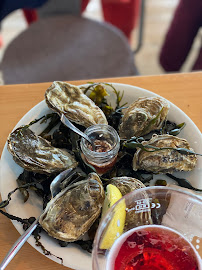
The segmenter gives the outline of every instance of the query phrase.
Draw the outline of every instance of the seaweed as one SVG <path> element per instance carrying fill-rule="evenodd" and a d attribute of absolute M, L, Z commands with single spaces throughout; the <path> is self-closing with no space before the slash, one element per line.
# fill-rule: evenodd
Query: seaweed
<path fill-rule="evenodd" d="M 198 189 L 192 186 L 187 179 L 177 177 L 171 174 L 167 173 L 166 175 L 170 178 L 176 181 L 177 182 L 179 186 L 190 189 L 190 190 L 199 191 L 197 192 L 202 192 L 202 189 Z"/>
<path fill-rule="evenodd" d="M 38 226 L 32 234 L 33 234 L 35 241 L 36 246 L 40 247 L 42 250 L 44 255 L 48 256 L 52 256 L 60 260 L 62 265 L 63 265 L 63 259 L 60 257 L 55 255 L 46 249 L 42 243 L 40 242 L 41 236 L 40 234 L 42 230 L 41 226 Z"/>
<path fill-rule="evenodd" d="M 47 114 L 37 119 L 35 119 L 30 122 L 26 125 L 22 126 L 23 127 L 19 130 L 18 135 L 21 136 L 22 136 L 22 132 L 21 131 L 28 128 L 33 125 L 39 122 L 40 121 L 41 121 L 40 124 L 45 123 L 48 121 L 46 120 L 50 120 L 49 124 L 48 125 L 44 130 L 44 131 L 39 134 L 42 137 L 52 130 L 57 124 L 58 122 L 59 124 L 59 116 L 55 113 L 49 113 L 51 114 Z"/>
<path fill-rule="evenodd" d="M 131 149 L 135 149 L 139 148 L 143 150 L 144 151 L 149 152 L 153 152 L 165 150 L 173 150 L 183 155 L 197 155 L 202 156 L 202 154 L 198 153 L 196 153 L 193 151 L 189 149 L 183 148 L 164 147 L 157 147 L 153 145 L 149 144 L 144 144 L 142 143 L 144 138 L 140 137 L 134 137 L 129 140 L 124 142 L 123 145 L 128 148 Z"/>
<path fill-rule="evenodd" d="M 186 123 L 182 122 L 184 123 L 177 124 L 168 120 L 165 120 L 161 128 L 157 130 L 153 130 L 147 134 L 143 136 L 145 140 L 150 140 L 154 134 L 160 135 L 167 134 L 175 136 L 179 135 L 181 131 L 185 128 L 186 124 Z"/>
<path fill-rule="evenodd" d="M 122 110 L 126 108 L 126 103 L 125 103 L 121 105 L 121 100 L 122 102 L 124 92 L 117 91 L 117 90 L 112 84 L 103 82 L 104 83 L 90 83 L 90 85 L 83 90 L 86 95 L 88 91 L 92 91 L 89 95 L 89 99 L 90 97 L 100 109 L 102 109 L 107 119 L 109 125 L 110 125 L 117 130 L 123 115 Z M 109 104 L 106 98 L 106 96 L 110 96 L 109 95 L 105 87 L 106 86 L 107 86 L 111 88 L 114 93 L 116 97 L 116 105 L 114 109 L 111 104 Z"/>

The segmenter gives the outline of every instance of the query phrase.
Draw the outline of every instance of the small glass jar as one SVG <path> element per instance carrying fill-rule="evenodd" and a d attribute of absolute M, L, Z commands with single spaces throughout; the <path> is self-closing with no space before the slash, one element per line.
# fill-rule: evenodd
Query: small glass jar
<path fill-rule="evenodd" d="M 96 146 L 96 148 L 94 152 L 92 148 L 92 147 L 83 137 L 81 140 L 81 150 L 83 154 L 82 157 L 86 163 L 90 164 L 91 165 L 95 168 L 97 173 L 100 175 L 104 174 L 112 168 L 116 162 L 117 157 L 120 146 L 120 139 L 118 134 L 114 128 L 108 125 L 97 124 L 99 125 L 94 125 L 87 128 L 84 133 L 89 136 Z"/>

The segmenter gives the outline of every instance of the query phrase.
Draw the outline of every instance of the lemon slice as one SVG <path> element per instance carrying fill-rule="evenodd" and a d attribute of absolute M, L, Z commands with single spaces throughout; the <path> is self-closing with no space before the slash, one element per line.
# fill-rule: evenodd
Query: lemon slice
<path fill-rule="evenodd" d="M 126 215 L 126 210 L 125 212 L 126 207 L 125 200 L 124 200 L 120 202 L 119 202 L 114 210 L 114 214 L 106 230 L 103 235 L 100 246 L 101 249 L 110 249 L 116 239 L 122 234 L 124 227 Z M 117 187 L 111 184 L 107 185 L 106 190 L 107 190 L 102 212 L 102 219 L 110 207 L 120 199 L 122 198 L 122 194 L 121 193 Z"/>

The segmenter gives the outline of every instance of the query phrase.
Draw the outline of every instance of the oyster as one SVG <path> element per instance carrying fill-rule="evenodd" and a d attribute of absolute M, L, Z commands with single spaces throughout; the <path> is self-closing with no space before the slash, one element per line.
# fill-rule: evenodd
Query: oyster
<path fill-rule="evenodd" d="M 139 211 L 134 207 L 134 202 L 132 198 L 131 205 L 129 201 L 128 202 L 126 212 L 126 216 L 125 227 L 124 225 L 125 230 L 129 230 L 130 229 L 135 227 L 133 226 L 138 226 L 147 224 L 153 224 L 151 216 L 151 212 L 149 208 L 148 207 L 147 211 L 142 211 L 138 207 Z M 134 178 L 130 177 L 115 177 L 111 179 L 110 183 L 116 186 L 120 191 L 122 195 L 123 196 L 132 191 L 137 190 L 135 189 L 145 188 L 146 186 L 140 181 Z M 144 191 L 143 190 L 141 194 L 142 198 L 142 202 L 148 204 L 146 205 L 150 205 L 150 202 L 146 192 Z"/>
<path fill-rule="evenodd" d="M 122 195 L 123 196 L 132 191 L 140 188 L 144 188 L 145 186 L 141 181 L 131 177 L 115 177 L 110 180 L 110 183 L 116 186 L 120 191 Z"/>
<path fill-rule="evenodd" d="M 141 97 L 130 105 L 126 110 L 122 119 L 119 130 L 119 134 L 122 139 L 129 139 L 134 136 L 138 137 L 147 134 L 153 130 L 160 129 L 163 123 L 167 116 L 169 109 L 170 105 L 165 99 L 158 97 Z"/>
<path fill-rule="evenodd" d="M 64 82 L 56 81 L 46 90 L 45 99 L 48 106 L 53 110 L 60 114 L 63 113 L 69 120 L 74 122 L 85 127 L 88 127 L 92 125 L 99 124 L 108 124 L 105 116 L 102 110 L 89 98 L 76 86 Z"/>
<path fill-rule="evenodd" d="M 55 238 L 63 241 L 72 242 L 80 239 L 82 235 L 88 231 L 91 226 L 98 217 L 100 213 L 104 200 L 104 190 L 101 181 L 99 177 L 96 173 L 90 173 L 86 180 L 81 181 L 71 185 L 63 190 L 58 194 L 48 203 L 46 208 L 44 212 L 41 216 L 39 221 L 45 231 L 51 236 Z"/>
<path fill-rule="evenodd" d="M 35 133 L 28 128 L 25 128 L 22 126 L 13 131 L 9 136 L 7 141 L 7 145 L 8 151 L 12 154 L 14 161 L 24 169 L 38 173 L 45 173 L 49 174 L 62 171 L 69 168 L 75 168 L 77 165 L 77 163 L 73 156 L 65 150 L 59 149 L 54 147 L 46 140 L 41 137 L 34 134 Z"/>
<path fill-rule="evenodd" d="M 147 152 L 139 148 L 134 155 L 133 162 L 133 170 L 137 170 L 140 169 L 156 173 L 160 172 L 164 173 L 176 171 L 191 171 L 195 167 L 197 160 L 196 155 L 185 155 L 178 152 L 172 149 L 166 149 L 153 152 Z M 185 148 L 193 151 L 190 146 L 186 139 L 179 138 L 175 136 L 169 135 L 154 135 L 151 139 L 142 143 L 144 145 L 148 144 L 157 147 Z M 152 151 L 154 149 L 147 149 Z"/>

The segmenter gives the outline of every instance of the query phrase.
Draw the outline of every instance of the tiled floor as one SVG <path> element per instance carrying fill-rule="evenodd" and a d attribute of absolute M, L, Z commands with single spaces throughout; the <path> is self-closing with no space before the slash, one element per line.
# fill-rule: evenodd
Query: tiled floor
<path fill-rule="evenodd" d="M 141 75 L 148 75 L 159 74 L 164 73 L 158 62 L 158 57 L 162 43 L 168 27 L 172 18 L 173 13 L 178 2 L 178 0 L 146 0 L 145 10 L 145 14 L 144 33 L 143 45 L 140 51 L 134 56 L 136 64 L 139 70 Z M 2 32 L 4 45 L 0 50 L 0 60 L 7 46 L 12 40 L 15 37 L 22 31 L 26 28 L 26 23 L 22 15 L 21 10 L 14 12 L 5 19 L 2 24 Z M 91 0 L 91 1 L 84 15 L 93 19 L 102 20 L 102 13 L 99 0 Z M 189 71 L 192 62 L 195 56 L 200 45 L 199 36 L 193 46 L 194 47 L 188 59 L 183 67 L 182 71 Z M 137 30 L 134 30 L 132 43 L 132 47 L 135 47 L 137 34 Z"/>

